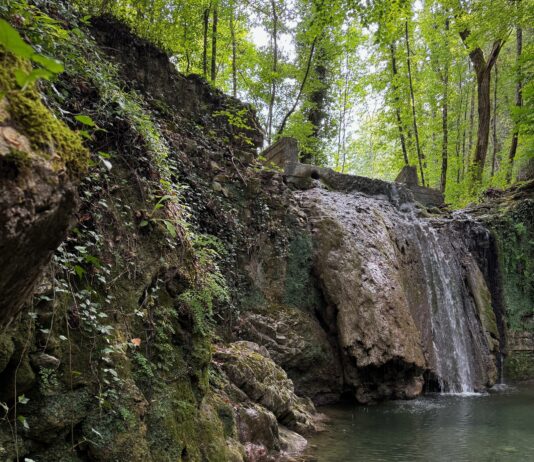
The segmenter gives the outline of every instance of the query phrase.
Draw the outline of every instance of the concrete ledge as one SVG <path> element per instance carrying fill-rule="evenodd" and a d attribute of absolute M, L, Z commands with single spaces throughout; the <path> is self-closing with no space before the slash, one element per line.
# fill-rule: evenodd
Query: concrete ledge
<path fill-rule="evenodd" d="M 411 202 L 419 202 L 428 207 L 441 206 L 444 202 L 443 195 L 439 191 L 419 186 L 410 186 L 361 176 L 342 174 L 331 169 L 295 162 L 286 162 L 284 172 L 288 183 L 299 189 L 308 189 L 314 186 L 314 180 L 319 180 L 330 189 L 347 192 L 357 191 L 371 196 L 384 196 L 393 203 L 401 204 Z"/>

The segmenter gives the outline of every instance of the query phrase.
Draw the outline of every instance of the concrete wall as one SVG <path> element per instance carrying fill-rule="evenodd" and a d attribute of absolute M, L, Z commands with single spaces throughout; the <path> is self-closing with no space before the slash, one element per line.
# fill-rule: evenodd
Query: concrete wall
<path fill-rule="evenodd" d="M 283 168 L 285 168 L 286 163 L 291 162 L 298 162 L 298 156 L 299 152 L 298 143 L 294 138 L 285 137 L 278 140 L 278 141 L 270 146 L 261 153 L 266 159 L 266 163 L 273 163 Z"/>

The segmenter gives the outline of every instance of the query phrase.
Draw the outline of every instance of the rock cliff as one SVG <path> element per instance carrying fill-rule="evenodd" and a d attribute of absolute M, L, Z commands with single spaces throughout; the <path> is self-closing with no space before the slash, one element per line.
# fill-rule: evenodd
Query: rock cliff
<path fill-rule="evenodd" d="M 470 368 L 469 384 L 478 389 L 496 381 L 496 358 L 503 349 L 507 321 L 520 336 L 527 332 L 529 287 L 517 279 L 523 294 L 520 302 L 511 303 L 515 286 L 502 288 L 497 270 L 531 276 L 528 260 L 503 260 L 509 240 L 494 240 L 484 227 L 469 217 L 431 212 L 412 203 L 413 196 L 399 185 L 329 173 L 327 181 L 306 177 L 301 190 L 287 177 L 262 165 L 256 158 L 261 139 L 253 109 L 209 86 L 201 77 L 178 74 L 165 54 L 110 18 L 96 18 L 87 26 L 64 1 L 41 11 L 65 26 L 65 38 L 48 51 L 64 61 L 66 70 L 56 82 L 34 85 L 26 96 L 34 102 L 29 120 L 13 110 L 20 91 L 13 86 L 14 71 L 24 62 L 1 67 L 0 91 L 9 90 L 0 102 L 0 403 L 6 412 L 0 419 L 0 456 L 3 460 L 32 459 L 42 461 L 294 461 L 306 445 L 305 435 L 321 429 L 321 418 L 314 406 L 348 397 L 364 403 L 389 398 L 411 398 L 425 390 L 461 386 L 463 359 Z M 448 309 L 462 310 L 461 343 L 453 353 L 437 334 L 454 328 Z M 513 228 L 519 246 L 528 246 L 532 222 L 514 217 Z M 54 125 L 46 141 L 35 138 L 37 119 Z M 497 230 L 500 213 L 486 215 L 481 208 L 476 214 L 487 227 Z M 525 196 L 510 205 L 509 214 L 527 217 Z M 94 125 L 84 126 L 73 115 L 89 115 Z M 14 59 L 1 51 L 4 62 Z M 457 359 L 439 362 L 442 355 Z"/>

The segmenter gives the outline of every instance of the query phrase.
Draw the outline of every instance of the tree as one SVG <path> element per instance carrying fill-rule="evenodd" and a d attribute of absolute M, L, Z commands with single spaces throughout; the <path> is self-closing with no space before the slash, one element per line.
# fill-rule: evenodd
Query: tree
<path fill-rule="evenodd" d="M 414 90 L 411 66 L 411 56 L 409 32 L 408 18 L 405 19 L 405 39 L 407 56 L 406 58 L 407 62 L 408 76 L 410 92 L 411 103 L 412 117 L 417 153 L 422 185 L 425 186 L 424 162 L 424 155 L 420 145 L 416 113 Z"/>
<path fill-rule="evenodd" d="M 520 111 L 523 105 L 522 90 L 522 78 L 520 65 L 522 52 L 523 40 L 523 33 L 522 28 L 518 26 L 516 29 L 516 63 L 517 71 L 515 91 L 515 106 Z M 509 168 L 507 174 L 508 181 L 511 180 L 514 162 L 516 156 L 519 134 L 517 123 L 515 123 L 514 126 L 511 144 L 509 154 Z"/>
<path fill-rule="evenodd" d="M 494 42 L 488 57 L 486 58 L 482 49 L 477 46 L 468 53 L 473 66 L 476 76 L 477 87 L 478 117 L 477 142 L 473 162 L 473 172 L 475 181 L 480 182 L 486 159 L 488 147 L 490 126 L 491 110 L 490 94 L 491 84 L 491 71 L 496 61 L 504 43 L 503 39 L 497 39 Z M 468 40 L 471 33 L 470 29 L 465 29 L 460 32 L 461 40 L 469 47 Z"/>

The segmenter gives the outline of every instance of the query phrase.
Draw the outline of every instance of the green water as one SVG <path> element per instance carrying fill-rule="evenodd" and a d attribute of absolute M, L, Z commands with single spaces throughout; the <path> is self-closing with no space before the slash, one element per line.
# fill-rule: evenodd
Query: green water
<path fill-rule="evenodd" d="M 322 408 L 323 412 L 331 419 L 326 431 L 310 439 L 310 460 L 321 462 L 400 462 L 426 461 L 431 462 L 521 462 L 534 461 L 534 386 L 527 388 L 511 388 L 501 392 L 475 396 L 428 396 L 411 401 L 390 402 L 373 407 L 353 406 L 341 406 Z"/>

